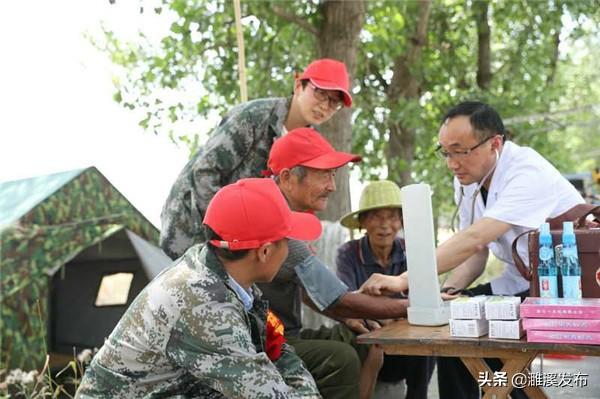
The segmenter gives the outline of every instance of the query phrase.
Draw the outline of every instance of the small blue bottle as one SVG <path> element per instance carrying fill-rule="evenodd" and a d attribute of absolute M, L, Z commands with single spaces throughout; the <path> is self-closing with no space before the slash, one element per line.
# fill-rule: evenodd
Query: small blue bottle
<path fill-rule="evenodd" d="M 581 268 L 579 263 L 575 235 L 573 229 L 573 222 L 563 222 L 563 228 L 562 243 L 563 245 L 561 258 L 561 268 L 563 291 L 563 298 L 582 298 L 581 281 Z"/>
<path fill-rule="evenodd" d="M 540 297 L 554 298 L 558 297 L 558 269 L 555 262 L 554 255 L 554 251 L 552 245 L 552 237 L 550 233 L 549 223 L 545 223 L 540 226 L 539 241 L 539 255 L 538 274 Z"/>

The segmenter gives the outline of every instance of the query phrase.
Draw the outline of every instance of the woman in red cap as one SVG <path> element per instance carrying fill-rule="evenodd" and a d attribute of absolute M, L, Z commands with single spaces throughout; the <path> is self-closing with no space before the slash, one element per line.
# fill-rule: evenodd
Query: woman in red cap
<path fill-rule="evenodd" d="M 349 79 L 345 64 L 331 59 L 320 59 L 311 63 L 295 81 L 292 96 L 287 98 L 266 98 L 253 100 L 235 107 L 226 114 L 207 142 L 186 165 L 175 182 L 162 211 L 160 245 L 167 255 L 174 259 L 181 256 L 186 249 L 196 243 L 207 241 L 200 223 L 204 215 L 209 201 L 222 186 L 246 177 L 258 177 L 266 167 L 270 149 L 275 139 L 296 128 L 319 125 L 326 122 L 342 107 L 351 107 L 352 100 L 349 90 Z"/>

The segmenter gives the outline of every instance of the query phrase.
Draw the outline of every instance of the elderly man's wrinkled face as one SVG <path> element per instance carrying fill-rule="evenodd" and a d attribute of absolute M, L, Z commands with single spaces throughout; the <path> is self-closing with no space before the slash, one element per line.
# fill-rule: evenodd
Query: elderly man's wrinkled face
<path fill-rule="evenodd" d="M 289 189 L 286 195 L 292 209 L 298 211 L 321 211 L 325 209 L 327 205 L 329 195 L 336 190 L 335 177 L 336 169 L 325 169 L 327 170 L 315 169 L 306 167 L 307 173 L 303 178 L 297 175 L 292 175 L 290 180 Z"/>
<path fill-rule="evenodd" d="M 373 246 L 382 247 L 387 247 L 392 246 L 394 240 L 402 226 L 402 222 L 401 209 L 397 208 L 383 208 L 374 210 L 367 211 L 360 215 L 359 220 L 362 228 L 364 228 L 369 239 L 369 243 Z"/>

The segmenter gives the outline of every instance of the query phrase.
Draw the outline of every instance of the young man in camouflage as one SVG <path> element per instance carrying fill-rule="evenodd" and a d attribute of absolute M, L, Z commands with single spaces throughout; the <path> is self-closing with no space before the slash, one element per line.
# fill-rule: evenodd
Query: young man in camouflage
<path fill-rule="evenodd" d="M 77 393 L 76 398 L 130 398 L 153 397 L 208 398 L 320 398 L 315 382 L 300 360 L 282 338 L 280 328 L 267 313 L 268 306 L 253 283 L 271 281 L 288 255 L 288 239 L 315 240 L 321 233 L 321 223 L 311 214 L 292 212 L 274 182 L 268 179 L 243 179 L 219 190 L 208 206 L 204 220 L 209 241 L 206 246 L 196 245 L 150 283 L 133 302 L 88 368 Z M 276 327 L 268 335 L 269 325 Z"/>
<path fill-rule="evenodd" d="M 186 165 L 175 182 L 163 207 L 161 218 L 162 227 L 160 241 L 161 247 L 173 260 L 182 255 L 184 251 L 194 244 L 206 241 L 201 224 L 208 203 L 220 187 L 246 177 L 260 177 L 260 172 L 265 169 L 270 149 L 275 139 L 280 137 L 290 130 L 310 125 L 316 126 L 326 122 L 343 106 L 349 107 L 353 103 L 349 91 L 349 79 L 344 63 L 329 59 L 322 59 L 312 62 L 295 82 L 293 93 L 291 98 L 270 98 L 253 100 L 235 107 L 226 114 L 207 142 Z"/>
<path fill-rule="evenodd" d="M 374 322 L 367 325 L 351 322 L 348 318 L 373 319 L 388 319 L 406 316 L 406 300 L 372 296 L 355 292 L 349 292 L 348 287 L 317 258 L 312 253 L 305 242 L 290 240 L 288 257 L 272 282 L 259 285 L 272 310 L 285 324 L 287 341 L 292 345 L 315 379 L 320 392 L 324 398 L 351 398 L 370 397 L 383 360 L 382 355 L 364 345 L 356 345 L 354 333 L 343 324 L 330 328 L 323 327 L 318 330 L 303 329 L 301 317 L 302 301 L 326 315 L 344 323 L 358 333 L 363 333 L 377 326 Z M 337 151 L 315 130 L 308 128 L 301 128 L 291 131 L 272 145 L 266 174 L 272 174 L 292 210 L 310 213 L 323 210 L 327 206 L 329 194 L 336 189 L 334 178 L 336 170 L 351 161 L 361 160 L 359 156 Z"/>

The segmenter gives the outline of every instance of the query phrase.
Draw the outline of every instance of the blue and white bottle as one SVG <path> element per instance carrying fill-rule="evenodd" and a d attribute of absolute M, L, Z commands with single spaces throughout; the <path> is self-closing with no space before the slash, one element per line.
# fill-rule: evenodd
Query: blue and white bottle
<path fill-rule="evenodd" d="M 563 291 L 563 298 L 582 298 L 581 279 L 581 268 L 579 263 L 575 235 L 573 229 L 573 222 L 563 222 L 563 228 L 562 243 L 561 268 Z"/>
<path fill-rule="evenodd" d="M 550 233 L 549 223 L 545 223 L 540 226 L 539 241 L 539 255 L 538 274 L 540 297 L 554 298 L 558 297 L 558 269 L 554 257 L 554 251 L 552 245 L 552 237 Z"/>

